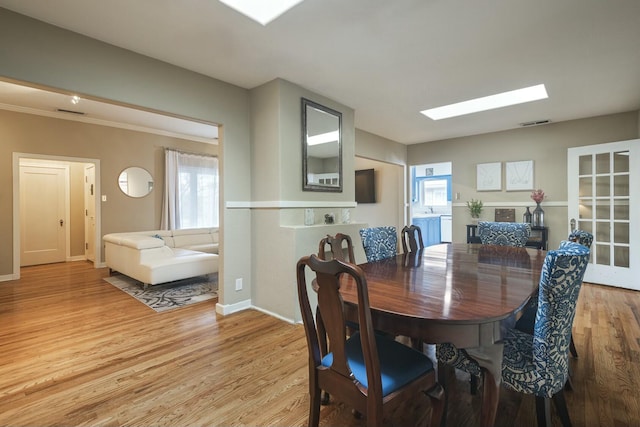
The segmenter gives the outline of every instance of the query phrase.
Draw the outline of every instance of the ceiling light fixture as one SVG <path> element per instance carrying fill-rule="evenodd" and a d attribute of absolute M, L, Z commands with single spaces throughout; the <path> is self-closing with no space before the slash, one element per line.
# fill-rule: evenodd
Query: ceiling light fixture
<path fill-rule="evenodd" d="M 431 109 L 421 111 L 420 112 L 433 120 L 438 120 L 503 107 L 549 98 L 544 84 L 540 84 L 534 86 L 474 99 Z"/>
<path fill-rule="evenodd" d="M 304 0 L 271 0 L 267 1 L 263 0 L 218 0 L 222 3 L 243 14 L 257 22 L 263 25 L 267 25 L 267 24 L 281 15 L 285 12 Z"/>

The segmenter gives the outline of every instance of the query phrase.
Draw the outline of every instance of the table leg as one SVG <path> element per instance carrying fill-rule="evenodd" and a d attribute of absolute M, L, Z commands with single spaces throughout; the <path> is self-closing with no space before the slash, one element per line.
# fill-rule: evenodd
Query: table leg
<path fill-rule="evenodd" d="M 501 343 L 496 343 L 490 346 L 466 349 L 467 353 L 476 360 L 477 360 L 483 371 L 484 375 L 484 379 L 483 394 L 481 412 L 481 421 L 480 425 L 484 427 L 494 427 L 500 393 L 503 350 L 504 345 Z"/>

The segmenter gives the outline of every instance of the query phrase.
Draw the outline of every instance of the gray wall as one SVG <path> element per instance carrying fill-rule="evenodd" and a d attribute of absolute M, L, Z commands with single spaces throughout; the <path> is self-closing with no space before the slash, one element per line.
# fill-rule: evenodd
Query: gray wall
<path fill-rule="evenodd" d="M 466 224 L 471 220 L 464 203 L 473 198 L 482 200 L 487 206 L 482 214 L 482 219 L 493 220 L 495 207 L 516 207 L 516 220 L 521 220 L 526 206 L 536 206 L 530 198 L 530 191 L 505 192 L 504 177 L 504 161 L 534 160 L 534 187 L 545 190 L 546 196 L 542 206 L 545 211 L 545 223 L 550 227 L 549 246 L 556 247 L 567 235 L 567 148 L 638 138 L 638 112 L 629 112 L 539 126 L 413 145 L 407 147 L 407 156 L 410 165 L 448 161 L 452 161 L 454 199 L 457 192 L 461 198 L 454 201 L 453 218 L 453 241 L 466 242 Z M 502 162 L 503 172 L 502 191 L 476 191 L 476 164 L 489 162 Z"/>
<path fill-rule="evenodd" d="M 249 93 L 244 89 L 91 39 L 0 8 L 0 77 L 67 91 L 86 97 L 93 97 L 203 121 L 221 124 L 219 155 L 221 159 L 221 200 L 251 200 L 251 174 L 247 172 L 251 152 L 249 126 Z M 221 239 L 224 250 L 220 265 L 220 300 L 227 304 L 240 301 L 242 297 L 233 291 L 236 277 L 243 277 L 251 260 L 246 248 L 250 243 L 250 217 L 241 213 L 232 214 L 223 207 L 221 214 Z M 13 229 L 12 219 L 0 221 L 1 258 L 0 263 L 0 276 L 11 274 Z M 3 155 L 0 160 L 1 201 L 3 206 L 10 206 L 12 202 L 11 156 Z M 110 230 L 104 223 L 110 216 L 108 211 L 103 212 L 103 230 Z M 108 176 L 101 176 L 102 182 L 108 182 Z M 247 279 L 250 286 L 250 275 Z"/>

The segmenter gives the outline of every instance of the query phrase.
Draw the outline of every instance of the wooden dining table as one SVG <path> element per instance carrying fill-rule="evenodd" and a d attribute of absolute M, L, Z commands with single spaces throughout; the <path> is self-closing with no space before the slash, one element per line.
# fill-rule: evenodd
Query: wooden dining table
<path fill-rule="evenodd" d="M 541 271 L 546 251 L 530 248 L 473 244 L 452 243 L 429 246 L 420 251 L 360 265 L 367 279 L 370 306 L 375 329 L 397 335 L 402 335 L 433 344 L 449 342 L 465 350 L 478 361 L 484 372 L 484 385 L 480 424 L 484 426 L 493 426 L 498 405 L 503 353 L 502 335 L 505 327 L 513 324 L 521 311 L 538 288 Z M 357 297 L 355 285 L 351 278 L 344 277 L 340 289 L 344 302 L 347 319 L 357 320 Z"/>

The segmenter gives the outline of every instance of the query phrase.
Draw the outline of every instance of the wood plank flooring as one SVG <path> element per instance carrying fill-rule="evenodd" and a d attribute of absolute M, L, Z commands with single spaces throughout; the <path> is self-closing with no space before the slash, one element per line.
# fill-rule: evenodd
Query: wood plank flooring
<path fill-rule="evenodd" d="M 215 299 L 164 313 L 157 313 L 102 280 L 107 274 L 106 269 L 95 269 L 84 261 L 23 268 L 20 281 L 0 282 L 0 426 L 306 426 L 308 410 L 306 344 L 302 328 L 252 310 L 223 317 L 215 314 Z M 573 332 L 580 358 L 572 360 L 574 391 L 565 393 L 574 426 L 640 426 L 640 292 L 584 284 Z M 472 426 L 477 424 L 481 394 L 470 396 L 467 377 L 461 373 L 448 377 L 449 400 L 448 426 Z M 497 420 L 499 426 L 535 426 L 534 398 L 502 390 Z M 399 409 L 389 424 L 401 426 L 422 425 L 430 410 L 428 400 L 420 397 Z M 367 421 L 354 419 L 349 408 L 333 401 L 321 411 L 321 425 L 365 426 Z"/>

